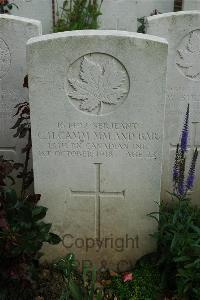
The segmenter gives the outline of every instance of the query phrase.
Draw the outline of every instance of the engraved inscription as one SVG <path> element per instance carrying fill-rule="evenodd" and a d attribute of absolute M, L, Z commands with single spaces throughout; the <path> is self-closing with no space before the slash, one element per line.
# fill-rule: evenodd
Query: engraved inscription
<path fill-rule="evenodd" d="M 123 157 L 130 159 L 156 159 L 160 158 L 160 153 L 158 150 L 160 146 L 161 136 L 159 132 L 149 128 L 148 129 L 144 128 L 143 124 L 138 122 L 69 122 L 58 121 L 56 129 L 52 130 L 40 130 L 37 135 L 41 144 L 39 152 L 39 157 L 60 156 L 71 158 L 80 158 L 98 159 L 102 158 L 109 159 Z"/>
<path fill-rule="evenodd" d="M 181 73 L 183 75 L 189 79 L 196 81 L 200 81 L 200 31 L 199 29 L 191 32 L 183 39 L 177 51 L 176 62 L 178 69 Z"/>
<path fill-rule="evenodd" d="M 96 171 L 96 187 L 95 191 L 75 191 L 71 190 L 71 195 L 74 196 L 78 196 L 82 197 L 87 196 L 94 196 L 96 201 L 95 202 L 95 229 L 96 237 L 99 241 L 101 238 L 100 226 L 101 222 L 101 208 L 100 206 L 102 197 L 119 197 L 123 199 L 125 199 L 125 190 L 121 192 L 106 192 L 101 190 L 101 164 L 99 163 L 95 163 Z"/>
<path fill-rule="evenodd" d="M 3 78 L 5 76 L 9 69 L 11 61 L 11 57 L 9 49 L 7 45 L 3 39 L 0 39 L 0 78 Z"/>
<path fill-rule="evenodd" d="M 127 96 L 129 89 L 129 80 L 128 75 L 124 67 L 117 59 L 108 55 L 100 53 L 92 53 L 82 57 L 72 64 L 69 71 L 68 84 L 69 89 L 68 94 L 71 103 L 81 111 L 96 115 L 103 115 L 116 109 L 119 105 L 123 103 Z"/>

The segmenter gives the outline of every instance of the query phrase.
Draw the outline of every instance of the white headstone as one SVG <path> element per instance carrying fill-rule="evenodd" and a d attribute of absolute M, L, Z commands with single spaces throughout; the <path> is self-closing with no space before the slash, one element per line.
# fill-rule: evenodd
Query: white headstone
<path fill-rule="evenodd" d="M 169 199 L 169 195 L 165 191 L 172 191 L 172 170 L 175 154 L 176 145 L 179 141 L 179 136 L 183 126 L 184 116 L 186 112 L 187 104 L 190 103 L 191 116 L 190 120 L 192 124 L 190 130 L 190 142 L 192 150 L 195 146 L 200 147 L 200 68 L 200 12 L 196 11 L 192 11 L 188 12 L 181 12 L 165 14 L 148 18 L 148 27 L 147 32 L 167 39 L 169 43 L 168 70 L 167 77 L 167 87 L 166 110 L 165 128 L 164 159 L 162 186 L 162 195 L 163 199 Z M 197 173 L 196 187 L 195 188 L 192 197 L 195 202 L 199 203 L 200 189 L 200 174 Z"/>
<path fill-rule="evenodd" d="M 41 27 L 40 22 L 34 20 L 0 14 L 0 19 L 0 155 L 4 155 L 5 159 L 12 159 L 16 162 L 20 162 L 24 160 L 21 150 L 24 145 L 27 141 L 13 137 L 15 130 L 10 129 L 15 123 L 17 119 L 12 117 L 16 111 L 15 107 L 17 103 L 23 102 L 28 100 L 28 93 L 27 89 L 23 88 L 24 77 L 27 75 L 26 62 L 26 43 L 29 38 L 40 35 L 41 33 Z"/>
<path fill-rule="evenodd" d="M 133 31 L 137 31 L 137 1 L 135 0 L 104 0 L 101 6 L 101 10 L 102 16 L 100 16 L 99 21 L 100 25 L 100 29 L 113 30 L 122 30 Z M 101 0 L 99 0 L 100 3 Z"/>
<path fill-rule="evenodd" d="M 174 0 L 137 0 L 137 16 L 140 17 L 144 16 L 148 17 L 153 11 L 153 10 L 157 9 L 160 13 L 172 12 L 174 9 Z"/>
<path fill-rule="evenodd" d="M 200 10 L 200 0 L 183 0 L 183 10 Z"/>
<path fill-rule="evenodd" d="M 108 29 L 133 31 L 137 31 L 137 18 L 145 16 L 149 16 L 153 10 L 158 9 L 161 13 L 173 11 L 174 0 L 112 0 L 103 0 L 102 8 L 101 10 L 103 14 L 99 19 L 101 29 Z M 53 21 L 52 0 L 15 0 L 14 2 L 20 9 L 13 7 L 12 14 L 19 16 L 37 19 L 42 22 L 43 29 L 43 33 L 47 34 L 52 32 L 53 25 Z M 56 11 L 61 9 L 64 0 L 54 0 L 55 7 Z M 99 4 L 101 3 L 101 0 L 98 0 Z"/>
<path fill-rule="evenodd" d="M 53 21 L 52 4 L 52 0 L 14 0 L 13 2 L 18 6 L 18 10 L 14 5 L 11 12 L 12 14 L 23 17 L 34 19 L 41 21 L 43 30 L 43 34 L 51 33 L 53 28 Z M 55 7 L 56 5 L 56 0 L 55 1 Z"/>
<path fill-rule="evenodd" d="M 173 11 L 174 0 L 167 0 L 169 1 L 163 0 L 104 0 L 101 6 L 101 10 L 102 16 L 99 18 L 100 22 L 100 28 L 103 29 L 124 30 L 131 31 L 137 31 L 138 23 L 136 19 L 145 16 L 149 16 L 156 9 L 162 13 L 165 12 Z M 98 1 L 101 3 L 101 0 Z"/>
<path fill-rule="evenodd" d="M 42 194 L 43 203 L 49 208 L 48 220 L 54 224 L 54 230 L 64 237 L 64 242 L 52 253 L 51 249 L 46 251 L 48 259 L 73 251 L 81 261 L 86 259 L 94 261 L 98 266 L 103 262 L 115 269 L 128 269 L 138 258 L 154 249 L 154 240 L 148 235 L 156 230 L 156 224 L 146 215 L 158 208 L 154 201 L 160 200 L 161 155 L 163 126 L 167 44 L 165 40 L 147 35 L 116 31 L 74 31 L 31 39 L 28 43 L 28 50 L 33 151 L 35 182 L 35 191 Z"/>

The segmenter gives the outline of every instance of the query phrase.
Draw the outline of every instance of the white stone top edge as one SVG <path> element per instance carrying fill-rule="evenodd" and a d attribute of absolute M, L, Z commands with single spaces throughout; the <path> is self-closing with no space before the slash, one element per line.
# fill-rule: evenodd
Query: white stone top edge
<path fill-rule="evenodd" d="M 173 12 L 165 13 L 161 14 L 148 17 L 147 18 L 148 21 L 151 21 L 160 19 L 165 18 L 169 18 L 175 16 L 179 16 L 196 15 L 200 15 L 200 10 L 191 10 L 189 11 L 183 11 Z"/>
<path fill-rule="evenodd" d="M 144 34 L 133 32 L 124 31 L 112 30 L 78 30 L 76 31 L 69 31 L 57 33 L 50 34 L 34 37 L 28 40 L 27 45 L 36 44 L 34 43 L 44 42 L 52 40 L 60 39 L 68 37 L 76 37 L 81 36 L 79 37 L 99 36 L 104 37 L 108 36 L 113 37 L 121 37 L 134 38 L 138 39 L 151 41 L 159 43 L 168 45 L 168 43 L 166 39 L 152 35 Z"/>
<path fill-rule="evenodd" d="M 35 25 L 39 27 L 42 27 L 41 21 L 34 19 L 26 18 L 18 16 L 11 15 L 7 14 L 0 14 L 0 19 L 5 19 L 12 20 L 25 23 L 29 23 L 33 25 Z"/>

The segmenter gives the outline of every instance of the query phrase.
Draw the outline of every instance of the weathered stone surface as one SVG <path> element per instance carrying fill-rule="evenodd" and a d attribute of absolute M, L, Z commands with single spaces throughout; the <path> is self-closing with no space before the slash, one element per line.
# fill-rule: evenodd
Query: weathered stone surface
<path fill-rule="evenodd" d="M 100 18 L 100 29 L 126 30 L 129 31 L 137 31 L 137 19 L 144 16 L 148 16 L 156 9 L 162 13 L 165 12 L 173 11 L 174 0 L 167 0 L 169 1 L 163 0 L 104 0 L 101 7 L 102 16 Z M 98 1 L 101 3 L 101 0 Z"/>
<path fill-rule="evenodd" d="M 135 0 L 104 0 L 101 7 L 102 17 L 101 15 L 99 19 L 100 21 L 100 29 L 104 29 L 109 30 L 109 29 L 116 30 L 118 30 L 137 31 L 137 1 Z"/>
<path fill-rule="evenodd" d="M 158 9 L 161 13 L 173 11 L 174 0 L 108 0 L 104 0 L 102 6 L 102 10 L 103 16 L 100 17 L 100 29 L 108 29 L 133 31 L 137 31 L 137 17 L 149 16 L 153 10 Z M 52 32 L 53 23 L 52 0 L 15 0 L 14 3 L 18 5 L 19 9 L 13 8 L 12 14 L 19 16 L 31 18 L 40 20 L 42 23 L 43 31 L 44 35 Z M 64 0 L 55 0 L 55 6 L 56 10 L 61 8 Z M 102 0 L 98 0 L 100 4 Z"/>
<path fill-rule="evenodd" d="M 51 35 L 31 39 L 28 44 L 28 53 L 30 84 L 30 94 L 35 184 L 35 191 L 42 194 L 43 203 L 49 208 L 48 220 L 53 222 L 55 231 L 64 237 L 64 242 L 53 251 L 48 248 L 46 254 L 49 259 L 72 251 L 77 254 L 79 260 L 93 260 L 98 266 L 106 265 L 118 270 L 129 269 L 138 258 L 154 249 L 154 243 L 149 234 L 156 230 L 156 224 L 145 215 L 158 209 L 154 201 L 159 201 L 160 195 L 161 155 L 163 126 L 167 44 L 165 40 L 153 36 L 117 31 L 78 31 Z"/>
<path fill-rule="evenodd" d="M 12 117 L 16 111 L 15 106 L 17 104 L 28 100 L 28 94 L 27 89 L 23 88 L 23 84 L 24 78 L 27 73 L 26 64 L 26 44 L 27 40 L 41 33 L 41 27 L 40 22 L 34 20 L 0 14 L 0 19 L 0 155 L 4 155 L 8 159 L 13 159 L 17 162 L 21 162 L 23 160 L 23 156 L 21 152 L 21 149 L 26 141 L 23 139 L 14 138 L 13 135 L 15 131 L 11 129 L 17 119 Z"/>
<path fill-rule="evenodd" d="M 160 13 L 172 12 L 174 8 L 174 0 L 138 0 L 137 3 L 137 16 L 139 17 L 146 16 L 150 16 L 153 10 L 157 9 Z"/>
<path fill-rule="evenodd" d="M 167 190 L 172 191 L 172 167 L 174 159 L 176 146 L 179 140 L 179 136 L 183 125 L 184 115 L 186 111 L 187 104 L 190 103 L 191 117 L 190 140 L 191 148 L 200 146 L 199 134 L 200 130 L 200 51 L 200 12 L 196 11 L 189 12 L 181 12 L 165 14 L 148 18 L 148 28 L 147 32 L 167 39 L 169 43 L 168 70 L 167 77 L 167 87 L 166 110 L 165 128 L 164 159 L 162 186 L 162 197 L 166 199 L 170 198 L 166 192 Z M 196 186 L 194 191 L 192 197 L 195 202 L 199 203 L 200 189 L 200 174 L 197 174 Z"/>
<path fill-rule="evenodd" d="M 200 0 L 184 0 L 183 3 L 183 10 L 200 10 Z"/>
<path fill-rule="evenodd" d="M 52 0 L 15 0 L 14 2 L 18 7 L 20 9 L 13 7 L 12 12 L 12 14 L 23 17 L 34 19 L 41 21 L 42 24 L 43 34 L 51 33 L 53 28 L 52 6 Z"/>

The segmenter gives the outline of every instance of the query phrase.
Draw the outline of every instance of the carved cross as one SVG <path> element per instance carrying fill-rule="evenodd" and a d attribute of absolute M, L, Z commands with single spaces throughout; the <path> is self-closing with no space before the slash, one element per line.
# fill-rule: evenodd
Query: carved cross
<path fill-rule="evenodd" d="M 93 196 L 95 197 L 95 225 L 96 239 L 100 240 L 101 236 L 101 229 L 100 231 L 101 223 L 101 198 L 104 197 L 113 197 L 120 198 L 118 197 L 125 199 L 125 190 L 121 192 L 107 192 L 101 191 L 101 180 L 100 182 L 101 176 L 101 164 L 99 163 L 95 163 L 96 173 L 96 186 L 94 191 L 75 191 L 71 190 L 71 195 L 74 196 L 78 196 L 82 197 Z"/>

